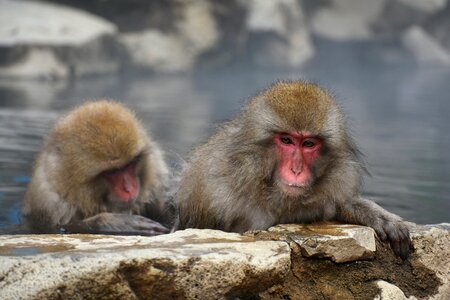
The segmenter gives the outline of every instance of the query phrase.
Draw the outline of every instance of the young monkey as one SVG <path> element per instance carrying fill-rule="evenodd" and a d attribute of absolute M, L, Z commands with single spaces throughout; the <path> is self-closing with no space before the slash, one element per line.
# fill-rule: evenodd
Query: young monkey
<path fill-rule="evenodd" d="M 166 187 L 168 172 L 162 153 L 157 144 L 150 139 L 133 113 L 122 105 L 113 101 L 101 100 L 84 104 L 70 112 L 58 121 L 46 140 L 42 149 L 36 160 L 31 181 L 24 197 L 22 210 L 23 220 L 26 226 L 34 232 L 76 232 L 154 235 L 170 232 L 167 228 L 154 220 L 170 225 L 172 217 L 170 204 L 167 200 Z M 145 217 L 152 217 L 154 221 Z"/>
<path fill-rule="evenodd" d="M 179 210 L 179 217 L 176 228 L 210 228 L 236 232 L 252 230 L 262 230 L 279 223 L 306 223 L 329 220 L 334 220 L 371 226 L 382 239 L 389 241 L 394 252 L 404 259 L 408 257 L 412 247 L 408 229 L 400 217 L 388 212 L 373 202 L 361 197 L 363 167 L 358 155 L 358 151 L 347 132 L 343 115 L 331 95 L 317 85 L 301 81 L 276 83 L 252 99 L 235 119 L 225 124 L 206 143 L 194 151 L 189 167 L 185 170 L 176 199 Z"/>

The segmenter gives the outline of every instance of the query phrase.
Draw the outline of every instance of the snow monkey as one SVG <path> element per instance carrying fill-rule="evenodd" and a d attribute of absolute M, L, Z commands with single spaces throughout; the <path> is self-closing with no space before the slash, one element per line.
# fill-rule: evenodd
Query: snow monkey
<path fill-rule="evenodd" d="M 171 226 L 171 206 L 166 193 L 167 187 L 168 169 L 164 161 L 162 152 L 156 143 L 150 139 L 140 123 L 132 112 L 117 102 L 106 100 L 101 100 L 86 103 L 73 110 L 59 120 L 49 134 L 35 162 L 32 178 L 25 195 L 22 210 L 24 224 L 34 232 L 75 232 L 155 235 L 169 232 L 169 229 L 159 223 Z"/>
<path fill-rule="evenodd" d="M 361 197 L 362 181 L 364 170 L 358 150 L 347 132 L 343 114 L 331 95 L 316 84 L 301 81 L 277 82 L 251 99 L 236 118 L 226 123 L 205 143 L 195 150 L 181 181 L 181 186 L 176 197 L 179 213 L 176 228 L 209 228 L 235 232 L 242 232 L 250 230 L 262 230 L 279 223 L 305 223 L 332 220 L 371 226 L 382 240 L 388 240 L 394 252 L 404 259 L 408 257 L 412 246 L 407 227 L 398 216 L 388 212 L 373 202 Z"/>

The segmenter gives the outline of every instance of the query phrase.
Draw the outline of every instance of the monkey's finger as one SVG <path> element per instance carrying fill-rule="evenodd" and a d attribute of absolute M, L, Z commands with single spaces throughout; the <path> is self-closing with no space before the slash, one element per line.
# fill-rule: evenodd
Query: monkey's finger
<path fill-rule="evenodd" d="M 380 240 L 385 241 L 388 239 L 388 235 L 386 234 L 385 229 L 380 226 L 381 227 L 374 227 L 375 230 L 377 234 L 380 239 Z"/>
<path fill-rule="evenodd" d="M 414 251 L 414 247 L 410 238 L 408 233 L 408 235 L 404 236 L 403 237 L 400 241 L 400 257 L 403 259 L 407 259 L 412 252 Z"/>
<path fill-rule="evenodd" d="M 390 232 L 389 238 L 391 247 L 393 251 L 396 255 L 400 257 L 404 260 L 407 259 L 413 248 L 411 240 L 409 236 L 409 232 L 407 228 L 405 227 L 400 227 L 395 230 Z"/>
<path fill-rule="evenodd" d="M 404 258 L 402 257 L 402 253 L 400 249 L 401 249 L 400 242 L 399 240 L 391 240 L 390 243 L 392 249 L 394 253 L 398 256 L 400 256 L 403 260 Z"/>
<path fill-rule="evenodd" d="M 169 233 L 170 231 L 170 229 L 164 226 L 160 225 L 161 226 L 154 226 L 149 230 L 155 233 L 164 234 Z"/>
<path fill-rule="evenodd" d="M 401 241 L 400 244 L 400 251 L 399 256 L 404 260 L 408 258 L 411 252 L 411 243 L 408 241 Z"/>
<path fill-rule="evenodd" d="M 139 229 L 143 231 L 148 231 L 150 236 L 151 235 L 162 234 L 169 233 L 170 231 L 170 229 L 155 221 L 153 221 L 149 219 L 148 219 L 145 221 L 140 223 L 139 225 Z"/>

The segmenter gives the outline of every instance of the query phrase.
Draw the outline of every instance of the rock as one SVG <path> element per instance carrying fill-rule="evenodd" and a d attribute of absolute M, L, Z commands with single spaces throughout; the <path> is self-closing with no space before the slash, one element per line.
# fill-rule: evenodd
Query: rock
<path fill-rule="evenodd" d="M 434 38 L 430 35 L 422 28 L 418 26 L 412 26 L 403 34 L 402 39 L 402 43 L 405 48 L 409 50 L 419 64 L 450 65 L 450 53 Z"/>
<path fill-rule="evenodd" d="M 313 57 L 314 53 L 314 48 L 309 33 L 309 29 L 307 25 L 303 11 L 298 1 L 292 0 L 273 1 L 269 0 L 254 0 L 245 2 L 247 6 L 247 12 L 246 23 L 248 56 L 256 65 L 265 66 L 288 67 L 299 67 Z"/>
<path fill-rule="evenodd" d="M 443 224 L 420 226 L 416 226 L 412 231 L 412 235 L 415 247 L 415 255 L 419 262 L 434 272 L 441 282 L 437 295 L 432 299 L 441 299 L 443 300 L 450 299 L 450 223 L 443 223 Z"/>
<path fill-rule="evenodd" d="M 429 20 L 435 19 L 435 14 L 443 10 L 447 1 L 448 0 L 432 0 L 428 1 L 414 0 L 394 0 L 390 1 L 387 1 L 385 5 L 382 13 L 378 19 L 373 24 L 373 26 L 380 35 L 385 36 L 392 36 L 397 37 L 402 31 L 411 26 L 425 24 L 429 22 Z"/>
<path fill-rule="evenodd" d="M 0 64 L 0 77 L 54 78 L 65 78 L 69 76 L 81 76 L 91 74 L 107 73 L 116 71 L 119 65 L 114 59 L 118 57 L 118 50 L 114 38 L 116 27 L 112 24 L 100 18 L 73 8 L 43 2 L 0 0 L 0 46 L 2 50 L 3 57 Z"/>
<path fill-rule="evenodd" d="M 317 259 L 305 258 L 299 244 L 291 241 L 291 272 L 282 284 L 276 285 L 257 295 L 261 299 L 443 299 L 450 299 L 448 279 L 450 279 L 449 267 L 450 259 L 450 231 L 433 226 L 413 226 L 412 236 L 416 251 L 408 260 L 404 261 L 394 255 L 388 244 L 377 241 L 377 251 L 373 259 L 341 264 L 335 263 L 327 259 Z M 288 230 L 284 230 L 282 240 L 292 240 L 296 238 L 296 234 L 290 234 Z M 322 230 L 325 236 L 329 235 L 329 229 L 327 224 Z M 256 236 L 264 236 L 268 233 L 262 232 Z M 317 226 L 316 235 L 321 227 Z M 275 234 L 271 239 L 277 239 Z"/>
<path fill-rule="evenodd" d="M 180 41 L 176 35 L 171 35 L 165 34 L 157 30 L 150 30 L 152 29 L 137 33 L 124 34 L 120 37 L 120 41 L 125 48 L 129 57 L 131 66 L 140 69 L 146 69 L 166 73 L 174 73 L 191 69 L 194 63 L 194 57 L 186 55 L 183 42 Z"/>
<path fill-rule="evenodd" d="M 52 49 L 37 49 L 26 50 L 28 51 L 20 60 L 10 63 L 6 66 L 0 66 L 0 77 L 21 78 L 64 78 L 69 77 L 69 73 L 70 71 L 66 64 L 57 57 Z M 11 49 L 10 51 L 14 52 L 15 50 Z"/>
<path fill-rule="evenodd" d="M 362 226 L 319 224 L 315 225 L 280 225 L 272 227 L 269 231 L 251 232 L 244 235 L 213 230 L 190 229 L 156 237 L 87 235 L 10 235 L 0 236 L 0 299 L 86 299 L 227 299 L 234 298 L 281 299 L 450 299 L 450 237 L 449 224 L 430 226 L 412 226 L 412 236 L 416 250 L 408 260 L 404 261 L 395 256 L 387 244 L 377 241 L 377 250 L 372 259 L 343 263 L 337 263 L 329 259 L 317 259 L 304 256 L 303 245 L 308 240 L 314 240 L 319 244 L 329 245 L 334 241 L 349 239 L 350 234 L 360 240 L 359 236 L 368 236 L 368 248 L 372 247 L 373 230 Z M 354 251 L 358 246 L 346 243 L 330 248 L 326 252 Z"/>
<path fill-rule="evenodd" d="M 281 280 L 289 270 L 290 262 L 289 246 L 284 242 L 274 242 L 259 241 L 236 234 L 210 230 L 186 230 L 159 237 L 121 236 L 67 235 L 5 236 L 0 237 L 0 252 L 3 256 L 0 268 L 0 299 L 57 298 L 98 298 L 108 294 L 108 299 L 163 298 L 215 299 L 243 295 L 250 292 L 256 293 L 265 289 Z"/>
<path fill-rule="evenodd" d="M 374 36 L 372 25 L 380 16 L 386 1 L 382 0 L 331 0 L 329 6 L 324 6 L 316 11 L 312 17 L 312 29 L 314 34 L 320 37 L 338 41 L 361 40 L 372 39 Z"/>
<path fill-rule="evenodd" d="M 413 297 L 407 298 L 400 288 L 394 285 L 382 280 L 380 280 L 376 282 L 377 285 L 380 289 L 380 295 L 378 295 L 373 299 L 376 300 L 405 300 L 412 299 L 410 300 L 417 299 L 418 298 Z"/>
<path fill-rule="evenodd" d="M 444 222 L 443 224 L 423 226 L 413 226 L 411 233 L 415 247 L 415 255 L 418 261 L 431 270 L 433 270 L 441 282 L 438 293 L 430 299 L 450 299 L 450 246 L 450 224 Z M 375 283 L 381 289 L 380 294 L 374 299 L 379 300 L 413 300 L 418 298 L 413 296 L 407 297 L 400 288 L 386 281 L 380 280 Z M 420 283 L 415 283 L 419 285 Z"/>
<path fill-rule="evenodd" d="M 429 0 L 425 1 L 419 0 L 395 0 L 397 1 L 408 7 L 412 8 L 418 11 L 429 14 L 433 14 L 438 12 L 446 6 L 447 2 L 447 0 Z"/>
<path fill-rule="evenodd" d="M 183 2 L 180 8 L 180 17 L 173 25 L 173 29 L 162 31 L 159 29 L 150 29 L 134 33 L 123 34 L 120 40 L 122 44 L 125 48 L 129 57 L 131 66 L 163 73 L 174 73 L 192 70 L 201 54 L 214 47 L 218 40 L 219 36 L 215 19 L 212 13 L 210 2 L 203 0 L 200 1 L 187 1 Z"/>
<path fill-rule="evenodd" d="M 434 38 L 438 40 L 440 44 L 444 47 L 450 52 L 450 37 L 449 33 L 450 29 L 450 18 L 448 17 L 450 13 L 450 2 L 448 2 L 446 7 L 438 13 L 434 15 L 428 21 L 424 26 L 427 32 L 429 32 Z"/>
<path fill-rule="evenodd" d="M 337 263 L 342 263 L 373 258 L 376 250 L 375 241 L 375 233 L 373 229 L 365 226 L 349 225 L 297 225 L 294 224 L 290 225 L 279 225 L 268 229 L 269 232 L 289 233 L 290 238 L 300 246 L 302 255 L 306 257 L 328 258 Z"/>
<path fill-rule="evenodd" d="M 181 15 L 180 21 L 176 24 L 180 37 L 185 42 L 187 52 L 191 52 L 196 55 L 200 54 L 214 47 L 219 39 L 219 34 L 215 18 L 213 14 L 212 6 L 212 2 L 205 0 L 190 0 L 186 1 L 183 1 L 184 6 Z"/>

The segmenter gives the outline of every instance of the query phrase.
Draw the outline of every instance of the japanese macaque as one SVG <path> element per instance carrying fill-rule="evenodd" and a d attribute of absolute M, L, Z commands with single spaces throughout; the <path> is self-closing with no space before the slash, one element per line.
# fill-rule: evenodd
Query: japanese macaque
<path fill-rule="evenodd" d="M 262 230 L 279 223 L 306 223 L 333 220 L 371 226 L 382 240 L 388 240 L 394 252 L 404 259 L 410 254 L 412 246 L 407 227 L 398 216 L 388 212 L 370 200 L 360 198 L 364 168 L 355 146 L 347 132 L 343 115 L 330 94 L 317 85 L 300 81 L 277 83 L 250 100 L 241 113 L 233 120 L 225 124 L 207 142 L 196 149 L 183 175 L 180 188 L 176 197 L 179 213 L 176 228 L 208 228 L 236 232 L 244 232 L 250 230 Z"/>
<path fill-rule="evenodd" d="M 23 221 L 33 232 L 107 233 L 153 235 L 166 233 L 170 230 L 161 224 L 171 227 L 172 211 L 170 201 L 167 201 L 167 181 L 169 172 L 160 149 L 148 136 L 134 114 L 122 105 L 113 101 L 102 100 L 86 103 L 75 109 L 59 120 L 49 135 L 35 163 L 32 178 L 25 195 L 22 209 Z"/>

